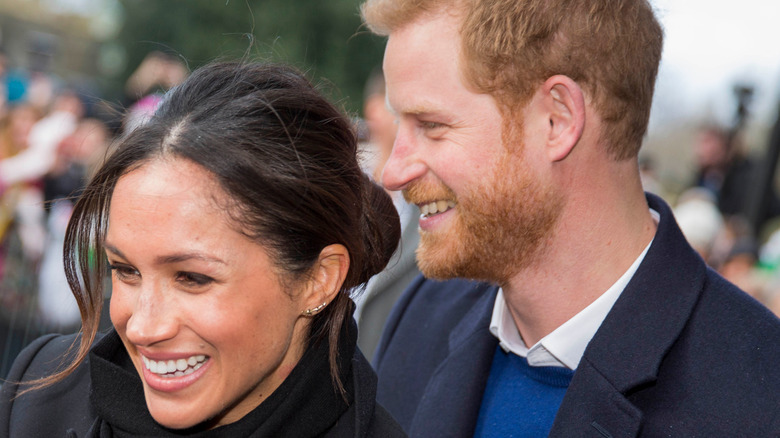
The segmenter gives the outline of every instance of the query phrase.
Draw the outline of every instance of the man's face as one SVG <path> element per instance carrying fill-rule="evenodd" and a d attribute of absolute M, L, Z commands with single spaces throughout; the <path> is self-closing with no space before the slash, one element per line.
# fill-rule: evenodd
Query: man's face
<path fill-rule="evenodd" d="M 383 182 L 389 190 L 403 190 L 408 201 L 418 205 L 422 213 L 420 224 L 421 241 L 417 254 L 419 266 L 425 275 L 432 278 L 466 277 L 503 283 L 533 260 L 555 223 L 561 204 L 560 196 L 543 179 L 533 163 L 542 163 L 540 154 L 523 140 L 528 138 L 516 124 L 511 135 L 503 136 L 502 115 L 492 96 L 478 93 L 465 85 L 460 72 L 460 51 L 459 18 L 445 13 L 419 20 L 392 33 L 388 41 L 384 63 L 388 100 L 398 119 L 399 128 L 392 154 L 384 169 Z"/>

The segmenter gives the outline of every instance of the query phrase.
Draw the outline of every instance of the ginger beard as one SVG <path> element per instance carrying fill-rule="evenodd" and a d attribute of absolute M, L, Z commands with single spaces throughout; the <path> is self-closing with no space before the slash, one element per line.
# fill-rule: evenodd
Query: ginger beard
<path fill-rule="evenodd" d="M 432 232 L 421 231 L 421 238 L 416 254 L 420 270 L 426 277 L 440 280 L 459 277 L 505 284 L 514 275 L 531 264 L 543 248 L 544 241 L 550 235 L 562 209 L 563 197 L 550 186 L 536 180 L 525 164 L 522 155 L 522 146 L 513 151 L 506 150 L 492 176 L 483 180 L 473 189 L 459 196 L 444 184 L 416 183 L 403 192 L 407 201 L 417 204 L 435 199 L 453 200 L 457 203 L 451 224 L 445 229 Z"/>

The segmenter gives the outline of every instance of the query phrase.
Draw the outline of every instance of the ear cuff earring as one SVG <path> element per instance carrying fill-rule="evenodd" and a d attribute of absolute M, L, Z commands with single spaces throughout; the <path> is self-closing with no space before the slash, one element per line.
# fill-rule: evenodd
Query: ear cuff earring
<path fill-rule="evenodd" d="M 316 314 L 323 310 L 328 304 L 329 303 L 325 302 L 315 308 L 307 309 L 301 313 L 306 316 L 311 316 Z"/>

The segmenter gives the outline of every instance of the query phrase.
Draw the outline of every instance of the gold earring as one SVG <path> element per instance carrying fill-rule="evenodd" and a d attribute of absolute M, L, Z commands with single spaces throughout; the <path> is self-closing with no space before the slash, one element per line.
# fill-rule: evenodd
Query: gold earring
<path fill-rule="evenodd" d="M 322 304 L 312 309 L 307 309 L 301 313 L 304 315 L 307 316 L 311 316 L 316 314 L 323 310 L 328 304 L 327 302 L 323 302 Z"/>

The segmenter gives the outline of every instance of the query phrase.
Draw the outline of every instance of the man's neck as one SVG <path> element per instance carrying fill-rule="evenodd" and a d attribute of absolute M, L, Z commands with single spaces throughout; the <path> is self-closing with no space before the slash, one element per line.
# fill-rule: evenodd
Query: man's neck
<path fill-rule="evenodd" d="M 530 266 L 517 273 L 506 284 L 502 284 L 507 305 L 526 345 L 531 346 L 574 316 L 594 301 L 622 276 L 653 238 L 656 226 L 639 185 L 631 197 L 626 197 L 625 187 L 611 192 L 604 190 L 589 193 L 587 198 L 579 199 L 575 196 L 569 198 L 552 237 L 538 259 Z"/>

